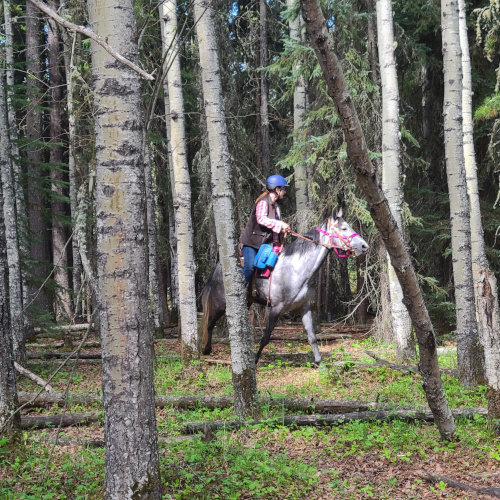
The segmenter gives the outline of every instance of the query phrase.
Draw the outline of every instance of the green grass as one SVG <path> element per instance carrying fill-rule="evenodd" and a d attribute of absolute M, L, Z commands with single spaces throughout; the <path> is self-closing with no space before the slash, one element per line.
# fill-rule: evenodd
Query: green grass
<path fill-rule="evenodd" d="M 287 409 L 263 405 L 258 417 L 269 420 L 267 424 L 234 432 L 219 431 L 217 441 L 206 443 L 197 439 L 162 446 L 160 468 L 166 497 L 182 499 L 201 498 L 311 498 L 313 491 L 321 491 L 322 497 L 342 500 L 364 498 L 395 498 L 401 496 L 402 483 L 398 476 L 381 478 L 345 477 L 342 467 L 360 460 L 380 460 L 391 466 L 411 466 L 425 460 L 445 461 L 452 458 L 466 471 L 483 470 L 493 463 L 500 465 L 500 441 L 494 437 L 484 417 L 457 421 L 456 441 L 443 444 L 435 426 L 424 422 L 353 422 L 326 428 L 285 428 L 280 425 Z M 259 366 L 258 378 L 262 396 L 338 399 L 376 401 L 399 405 L 426 406 L 426 401 L 419 376 L 395 371 L 385 367 L 357 368 L 352 362 L 373 363 L 363 352 L 374 348 L 385 359 L 394 360 L 393 348 L 369 339 L 354 343 L 359 350 L 353 354 L 342 346 L 331 350 L 331 360 L 343 362 L 341 367 L 326 363 L 320 371 L 311 367 L 289 368 L 279 362 L 274 365 Z M 51 445 L 40 440 L 49 433 L 26 432 L 24 449 L 15 455 L 0 443 L 0 499 L 97 499 L 102 497 L 104 484 L 104 450 L 85 449 L 74 452 L 66 448 L 58 448 L 46 470 Z M 155 387 L 158 395 L 217 394 L 232 394 L 231 369 L 226 364 L 185 372 L 178 356 L 160 355 L 155 364 Z M 202 408 L 183 410 L 165 408 L 158 411 L 158 429 L 160 437 L 178 435 L 187 421 L 234 420 L 233 408 L 209 410 Z M 465 391 L 454 377 L 443 375 L 442 380 L 451 407 L 486 406 L 486 387 L 479 387 L 472 391 Z M 417 498 L 423 491 L 450 492 L 446 485 L 427 485 L 416 479 L 411 482 L 408 498 Z M 456 368 L 456 352 L 440 355 L 440 366 Z M 36 365 L 36 372 L 47 378 L 52 368 L 42 362 Z M 78 391 L 78 383 L 85 383 L 86 375 L 75 373 L 71 390 Z M 72 407 L 72 411 L 101 411 L 102 406 Z M 57 375 L 57 383 L 66 384 L 70 369 Z M 93 433 L 93 428 L 84 428 L 79 435 L 84 439 Z M 59 413 L 61 408 L 40 409 L 44 414 Z M 98 368 L 91 366 L 86 371 L 98 376 Z M 22 379 L 22 389 L 30 388 L 31 383 Z"/>

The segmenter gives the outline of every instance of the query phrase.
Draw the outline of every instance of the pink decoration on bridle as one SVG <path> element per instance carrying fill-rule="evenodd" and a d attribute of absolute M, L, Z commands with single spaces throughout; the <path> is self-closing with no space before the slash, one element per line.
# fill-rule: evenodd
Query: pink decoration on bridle
<path fill-rule="evenodd" d="M 358 235 L 358 233 L 354 233 L 349 236 L 343 237 L 336 232 L 330 233 L 326 231 L 319 227 L 316 230 L 328 236 L 330 240 L 330 244 L 336 253 L 339 258 L 346 258 L 353 254 L 353 252 L 350 244 L 353 238 Z M 345 246 L 345 248 L 339 250 L 346 253 L 340 253 L 337 247 L 333 245 L 333 238 L 334 236 L 341 240 L 341 241 Z"/>

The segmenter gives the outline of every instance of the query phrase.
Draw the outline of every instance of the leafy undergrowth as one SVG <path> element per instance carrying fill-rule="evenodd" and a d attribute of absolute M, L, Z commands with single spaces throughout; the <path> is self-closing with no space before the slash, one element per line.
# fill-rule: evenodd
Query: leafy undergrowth
<path fill-rule="evenodd" d="M 258 416 L 269 420 L 267 424 L 234 432 L 220 431 L 215 441 L 205 442 L 199 438 L 161 445 L 161 471 L 165 498 L 200 499 L 262 498 L 387 499 L 427 498 L 472 499 L 480 496 L 452 489 L 444 483 L 428 484 L 413 473 L 420 469 L 448 476 L 477 487 L 493 486 L 495 479 L 483 480 L 474 474 L 500 472 L 500 441 L 494 438 L 483 416 L 459 421 L 456 439 L 453 443 L 442 443 L 435 425 L 418 422 L 354 422 L 327 428 L 286 428 L 279 425 L 286 412 L 284 408 L 262 406 Z M 373 363 L 363 351 L 371 350 L 388 360 L 393 360 L 393 348 L 368 340 L 323 344 L 321 351 L 329 360 L 320 370 L 309 367 L 290 368 L 281 363 L 259 366 L 258 385 L 262 396 L 319 398 L 388 402 L 396 407 L 407 405 L 422 406 L 426 404 L 419 376 L 383 368 L 360 368 L 355 363 Z M 79 445 L 55 448 L 49 461 L 56 429 L 25 432 L 25 448 L 15 456 L 5 452 L 0 442 L 0 499 L 96 499 L 102 497 L 104 484 L 104 451 Z M 204 394 L 215 395 L 232 394 L 230 366 L 201 364 L 186 374 L 170 342 L 157 345 L 155 382 L 157 394 Z M 157 411 L 159 435 L 165 438 L 178 435 L 186 421 L 233 420 L 233 408 L 210 410 L 199 408 L 183 411 L 165 408 Z M 450 407 L 485 406 L 485 387 L 466 392 L 452 376 L 442 375 Z M 99 392 L 102 383 L 99 364 L 81 363 L 72 379 L 71 391 Z M 90 427 L 72 427 L 63 429 L 63 437 L 82 441 L 103 437 L 103 429 L 97 424 Z M 54 379 L 51 384 L 59 391 L 66 387 L 71 371 L 69 364 Z M 30 363 L 30 369 L 47 378 L 58 363 Z M 440 365 L 452 368 L 456 366 L 456 356 L 452 349 L 440 355 Z M 280 351 L 306 350 L 303 344 L 282 342 L 273 346 Z M 215 359 L 229 360 L 229 349 L 225 346 L 216 346 Z M 60 413 L 62 409 L 55 407 L 31 410 L 30 415 Z M 20 390 L 35 391 L 33 383 L 21 377 Z M 71 411 L 103 411 L 99 404 L 92 407 L 71 407 Z"/>

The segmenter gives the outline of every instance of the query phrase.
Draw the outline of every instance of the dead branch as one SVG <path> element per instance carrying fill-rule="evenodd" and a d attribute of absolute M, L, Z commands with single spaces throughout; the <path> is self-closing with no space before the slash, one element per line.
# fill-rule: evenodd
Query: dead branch
<path fill-rule="evenodd" d="M 374 353 L 369 351 L 365 351 L 365 353 L 377 361 L 381 365 L 383 365 L 394 370 L 413 373 L 420 374 L 418 366 L 399 365 L 385 360 Z M 455 376 L 457 375 L 457 370 L 451 369 L 446 369 L 442 368 L 439 370 L 443 373 Z"/>
<path fill-rule="evenodd" d="M 70 31 L 80 33 L 90 38 L 102 47 L 112 56 L 121 63 L 126 65 L 148 80 L 153 81 L 154 77 L 143 70 L 135 64 L 127 59 L 117 52 L 100 36 L 89 29 L 82 26 L 78 26 L 62 18 L 48 6 L 42 2 L 35 0 L 28 0 L 36 7 L 63 27 Z"/>
<path fill-rule="evenodd" d="M 61 414 L 46 416 L 26 416 L 21 418 L 21 429 L 40 429 L 60 427 L 66 427 L 78 425 L 89 425 L 102 420 L 102 414 L 98 413 L 69 413 L 65 414 Z"/>
<path fill-rule="evenodd" d="M 47 382 L 43 379 L 27 369 L 23 367 L 16 362 L 14 362 L 15 369 L 21 374 L 25 376 L 39 385 L 49 394 L 55 394 L 56 392 L 54 388 Z"/>
<path fill-rule="evenodd" d="M 394 405 L 362 401 L 351 401 L 320 399 L 284 398 L 260 397 L 259 402 L 261 406 L 281 407 L 291 411 L 298 411 L 335 414 L 373 410 L 389 410 L 394 409 Z M 177 409 L 197 408 L 201 407 L 209 409 L 226 408 L 233 406 L 233 398 L 229 396 L 155 396 L 155 404 L 157 408 L 171 407 Z M 57 405 L 63 405 L 65 401 L 64 395 L 59 393 L 51 394 L 41 394 L 37 397 L 34 393 L 18 392 L 19 404 L 28 407 L 37 407 Z M 71 403 L 85 405 L 102 404 L 102 397 L 94 394 L 68 393 L 68 399 Z M 398 407 L 402 409 L 417 411 L 423 409 L 411 407 Z"/>
<path fill-rule="evenodd" d="M 60 331 L 68 332 L 85 331 L 90 328 L 94 328 L 94 324 L 90 325 L 89 323 L 81 323 L 83 324 L 61 325 L 56 325 L 49 328 L 49 332 L 55 331 L 62 332 Z M 48 330 L 40 327 L 35 327 L 34 330 L 35 333 L 44 333 Z"/>
<path fill-rule="evenodd" d="M 353 421 L 388 421 L 398 419 L 410 421 L 421 420 L 432 422 L 434 418 L 431 410 L 391 410 L 389 411 L 375 411 L 357 412 L 338 414 L 285 416 L 276 420 L 276 424 L 286 426 L 312 426 L 319 427 L 335 425 Z M 245 421 L 240 420 L 230 421 L 198 422 L 187 422 L 182 432 L 188 434 L 203 432 L 207 424 L 215 431 L 221 429 L 239 429 L 245 426 L 251 426 L 264 424 L 268 424 L 273 421 L 269 419 L 257 419 Z M 478 408 L 466 408 L 452 411 L 455 418 L 471 418 L 476 414 L 487 415 L 487 408 L 480 407 Z"/>
<path fill-rule="evenodd" d="M 436 483 L 441 481 L 449 485 L 450 487 L 467 491 L 472 491 L 480 494 L 484 494 L 492 496 L 496 498 L 500 498 L 500 488 L 496 487 L 479 488 L 471 486 L 461 482 L 449 477 L 438 474 L 432 474 L 423 470 L 419 470 L 414 472 L 415 475 L 421 478 L 431 482 Z"/>

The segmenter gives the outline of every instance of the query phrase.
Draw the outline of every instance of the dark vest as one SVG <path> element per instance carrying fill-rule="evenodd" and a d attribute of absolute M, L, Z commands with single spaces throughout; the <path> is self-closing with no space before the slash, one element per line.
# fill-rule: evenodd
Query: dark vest
<path fill-rule="evenodd" d="M 276 205 L 273 205 L 270 195 L 268 194 L 255 203 L 246 226 L 240 238 L 240 243 L 245 246 L 249 246 L 258 249 L 263 243 L 271 243 L 273 240 L 273 230 L 257 223 L 256 210 L 257 204 L 263 200 L 266 201 L 268 208 L 268 216 L 271 220 L 276 218 Z"/>

